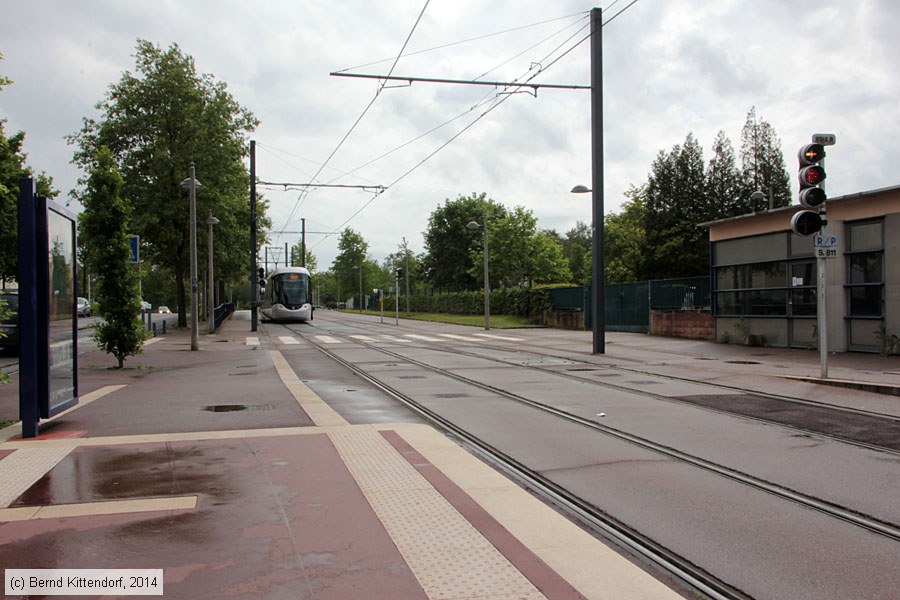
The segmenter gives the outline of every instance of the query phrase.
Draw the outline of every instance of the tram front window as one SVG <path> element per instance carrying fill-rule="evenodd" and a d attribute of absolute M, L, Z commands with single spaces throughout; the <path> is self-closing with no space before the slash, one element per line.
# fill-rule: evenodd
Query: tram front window
<path fill-rule="evenodd" d="M 284 278 L 275 282 L 274 299 L 278 302 L 289 308 L 297 308 L 308 302 L 308 285 L 305 279 L 292 275 L 291 278 Z"/>

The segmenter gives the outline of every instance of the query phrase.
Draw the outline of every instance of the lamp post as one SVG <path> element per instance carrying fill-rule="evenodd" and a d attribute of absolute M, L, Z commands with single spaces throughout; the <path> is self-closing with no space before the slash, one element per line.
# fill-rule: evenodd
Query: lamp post
<path fill-rule="evenodd" d="M 362 312 L 363 308 L 363 288 L 362 281 L 363 283 L 362 264 L 358 265 L 354 265 L 352 268 L 359 271 L 359 312 Z"/>
<path fill-rule="evenodd" d="M 592 233 L 592 281 L 591 310 L 592 320 L 593 354 L 605 354 L 605 313 L 604 290 L 605 285 L 604 274 L 603 233 L 603 217 L 602 200 L 598 208 L 596 200 L 593 204 Z M 571 193 L 592 193 L 591 189 L 583 185 L 577 185 L 571 189 Z"/>
<path fill-rule="evenodd" d="M 195 179 L 195 166 L 192 161 L 189 170 L 189 177 L 181 182 L 181 188 L 189 190 L 190 202 L 190 257 L 191 279 L 191 351 L 199 350 L 198 327 L 198 312 L 199 308 L 198 295 L 197 254 L 196 225 L 196 188 L 202 184 Z"/>
<path fill-rule="evenodd" d="M 467 228 L 473 231 L 483 227 L 483 266 L 484 288 L 484 302 L 485 330 L 490 330 L 490 295 L 489 272 L 489 258 L 488 235 L 487 214 L 486 210 L 483 216 L 483 226 L 474 221 L 467 224 Z"/>
<path fill-rule="evenodd" d="M 207 288 L 208 304 L 207 317 L 209 325 L 208 333 L 215 334 L 215 319 L 214 312 L 215 308 L 214 301 L 214 295 L 213 256 L 213 226 L 218 224 L 219 220 L 212 215 L 211 210 L 209 215 L 205 222 L 208 226 L 208 290 Z"/>

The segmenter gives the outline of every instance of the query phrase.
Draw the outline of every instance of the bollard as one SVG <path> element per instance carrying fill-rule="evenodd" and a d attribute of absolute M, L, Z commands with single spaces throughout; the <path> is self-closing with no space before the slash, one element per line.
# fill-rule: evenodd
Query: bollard
<path fill-rule="evenodd" d="M 153 323 L 152 325 L 153 337 L 156 337 L 157 333 L 157 330 L 156 323 Z"/>
<path fill-rule="evenodd" d="M 162 334 L 165 335 L 166 333 L 166 329 L 167 321 L 165 320 L 163 320 L 162 327 Z"/>

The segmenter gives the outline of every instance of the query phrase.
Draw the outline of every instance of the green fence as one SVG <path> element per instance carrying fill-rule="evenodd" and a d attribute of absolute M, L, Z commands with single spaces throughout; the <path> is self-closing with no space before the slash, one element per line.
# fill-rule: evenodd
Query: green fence
<path fill-rule="evenodd" d="M 649 332 L 651 310 L 708 310 L 710 305 L 709 277 L 694 277 L 629 283 L 607 284 L 604 289 L 605 319 L 605 328 L 610 331 Z M 585 328 L 589 329 L 593 326 L 590 303 L 590 286 L 549 289 L 552 306 L 557 310 L 583 310 L 585 314 Z"/>

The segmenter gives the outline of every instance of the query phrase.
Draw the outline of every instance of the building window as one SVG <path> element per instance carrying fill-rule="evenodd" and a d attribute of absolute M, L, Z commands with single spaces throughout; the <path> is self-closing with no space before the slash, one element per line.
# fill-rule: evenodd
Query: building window
<path fill-rule="evenodd" d="M 884 257 L 883 248 L 883 220 L 848 223 L 847 279 L 845 287 L 848 295 L 848 317 L 878 318 L 883 317 Z"/>

